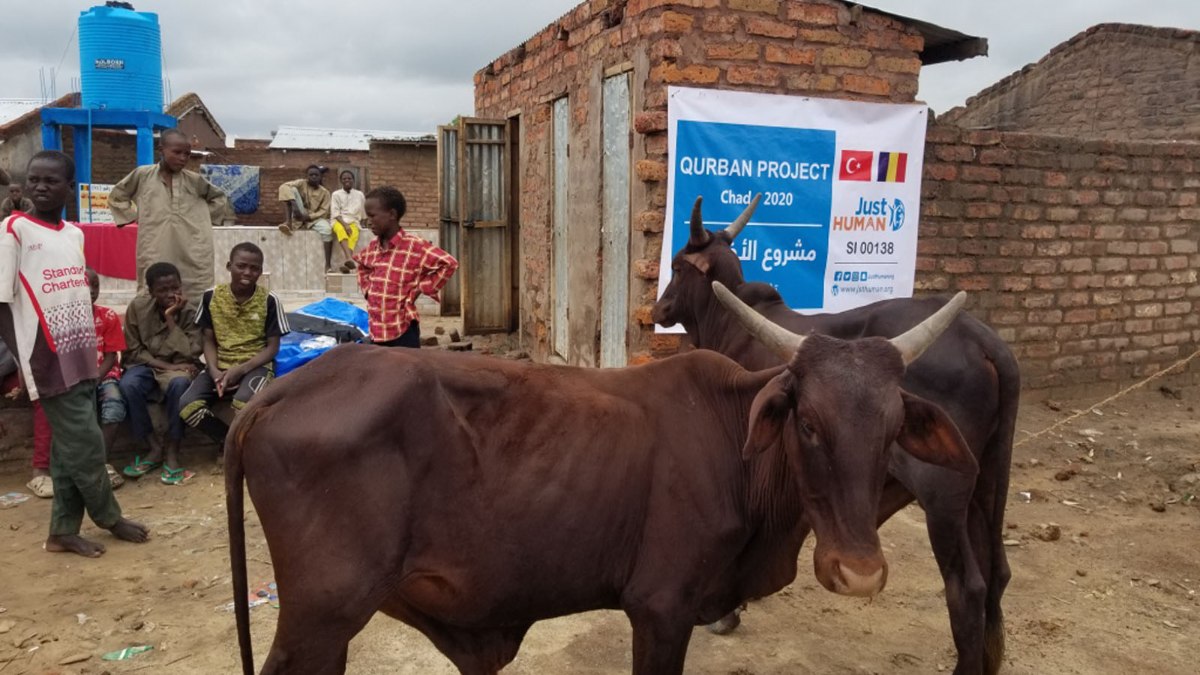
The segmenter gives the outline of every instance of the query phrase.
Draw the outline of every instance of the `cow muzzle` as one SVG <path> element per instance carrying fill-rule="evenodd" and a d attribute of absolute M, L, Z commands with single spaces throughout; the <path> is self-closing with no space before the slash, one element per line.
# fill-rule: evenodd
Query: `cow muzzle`
<path fill-rule="evenodd" d="M 887 562 L 879 551 L 874 554 L 863 557 L 842 557 L 837 555 L 819 556 L 815 558 L 815 572 L 819 582 L 828 590 L 837 594 L 858 597 L 873 597 L 882 591 L 886 585 L 888 570 Z"/>
<path fill-rule="evenodd" d="M 674 308 L 674 304 L 673 300 L 664 298 L 655 303 L 652 308 L 651 314 L 651 318 L 654 323 L 668 328 L 675 325 L 675 321 L 670 318 L 673 313 Z"/>

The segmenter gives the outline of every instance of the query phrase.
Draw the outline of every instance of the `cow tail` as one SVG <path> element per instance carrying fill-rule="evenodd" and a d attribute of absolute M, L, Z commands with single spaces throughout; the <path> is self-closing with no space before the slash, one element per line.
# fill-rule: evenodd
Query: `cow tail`
<path fill-rule="evenodd" d="M 1011 575 L 1003 542 L 1004 522 L 1021 384 L 1018 363 L 1006 345 L 1002 352 L 993 356 L 999 384 L 1000 410 L 997 428 L 989 442 L 981 471 L 987 471 L 992 479 L 992 512 L 987 514 L 990 540 L 990 570 L 986 606 L 984 654 L 984 675 L 995 675 L 1001 667 L 1005 651 L 1005 631 L 1001 601 Z"/>
<path fill-rule="evenodd" d="M 249 606 L 244 514 L 244 470 L 242 460 L 242 451 L 244 440 L 262 407 L 256 406 L 239 415 L 227 437 L 225 445 L 225 468 L 226 496 L 234 609 L 243 675 L 254 675 Z"/>

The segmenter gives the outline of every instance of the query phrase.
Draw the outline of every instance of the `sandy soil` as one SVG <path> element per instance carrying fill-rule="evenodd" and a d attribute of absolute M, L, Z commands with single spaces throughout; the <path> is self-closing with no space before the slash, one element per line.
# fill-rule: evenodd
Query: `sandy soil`
<path fill-rule="evenodd" d="M 1154 385 L 1020 446 L 1015 453 L 1006 538 L 1014 577 L 1004 601 L 1008 624 L 1007 674 L 1195 673 L 1200 633 L 1199 499 L 1200 485 L 1184 478 L 1200 470 L 1200 389 L 1160 392 Z M 231 599 L 221 477 L 211 473 L 211 459 L 192 458 L 201 475 L 192 485 L 171 488 L 149 480 L 126 485 L 117 494 L 127 513 L 154 528 L 155 540 L 142 547 L 117 542 L 88 524 L 84 533 L 110 545 L 107 555 L 96 561 L 42 552 L 50 502 L 31 500 L 0 514 L 0 673 L 232 673 L 238 669 L 233 617 L 224 607 Z M 734 636 L 716 637 L 698 628 L 691 643 L 687 672 L 726 675 L 781 673 L 927 673 L 953 669 L 954 657 L 940 580 L 928 549 L 921 510 L 909 507 L 884 526 L 882 536 L 891 567 L 889 586 L 874 602 L 839 597 L 821 590 L 810 573 L 811 547 L 803 549 L 800 579 L 779 594 L 751 605 L 742 628 Z M 629 673 L 630 637 L 627 623 L 620 613 L 598 612 L 536 624 L 507 673 Z M 453 674 L 453 668 L 416 631 L 379 615 L 351 644 L 350 673 Z M 1023 439 L 1090 404 L 1091 400 L 1025 404 L 1018 438 Z M 270 582 L 273 572 L 254 518 L 249 526 L 251 584 Z M 256 654 L 261 663 L 269 645 L 278 612 L 268 604 L 252 609 Z M 125 661 L 101 661 L 103 653 L 143 643 L 155 648 Z M 0 493 L 23 489 L 25 470 L 10 466 L 0 478 Z"/>

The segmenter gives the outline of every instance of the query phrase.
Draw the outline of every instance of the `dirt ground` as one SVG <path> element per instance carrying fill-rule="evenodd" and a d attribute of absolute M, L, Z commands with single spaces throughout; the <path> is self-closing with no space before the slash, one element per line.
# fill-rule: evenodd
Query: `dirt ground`
<path fill-rule="evenodd" d="M 1006 674 L 1194 673 L 1200 636 L 1200 499 L 1196 473 L 1200 468 L 1200 388 L 1158 390 L 1157 383 L 1022 445 L 1015 452 L 1006 536 L 1014 577 L 1005 598 L 1008 645 Z M 88 524 L 84 533 L 108 543 L 108 554 L 97 561 L 42 552 L 50 504 L 34 498 L 0 514 L 0 673 L 230 673 L 238 671 L 233 615 L 223 607 L 231 600 L 222 482 L 208 459 L 191 459 L 201 476 L 188 487 L 166 487 L 151 479 L 125 485 L 117 494 L 127 513 L 153 527 L 154 541 L 142 547 L 117 542 Z M 882 539 L 891 567 L 888 588 L 872 602 L 836 596 L 821 589 L 811 574 L 811 543 L 801 553 L 801 576 L 782 593 L 752 604 L 738 633 L 720 638 L 697 628 L 689 652 L 688 673 L 731 675 L 834 673 L 930 673 L 953 669 L 954 655 L 940 581 L 926 538 L 921 510 L 910 506 L 882 528 Z M 629 673 L 631 636 L 623 614 L 598 612 L 539 623 L 506 673 Z M 453 674 L 454 670 L 420 634 L 380 614 L 351 644 L 350 673 Z M 1092 404 L 1093 400 L 1025 403 L 1018 441 Z M 251 585 L 269 583 L 273 572 L 254 517 L 248 530 Z M 258 663 L 268 650 L 278 611 L 270 603 L 251 610 Z M 0 494 L 24 489 L 26 469 L 9 464 L 0 478 Z M 102 654 L 134 645 L 152 645 L 154 649 L 123 661 L 101 661 Z"/>

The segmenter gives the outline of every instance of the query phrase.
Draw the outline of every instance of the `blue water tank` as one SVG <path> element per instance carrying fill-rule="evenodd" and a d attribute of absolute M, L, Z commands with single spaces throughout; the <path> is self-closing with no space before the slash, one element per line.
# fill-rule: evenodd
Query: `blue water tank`
<path fill-rule="evenodd" d="M 81 13 L 78 24 L 78 40 L 80 51 L 82 107 L 161 112 L 163 108 L 163 93 L 161 35 L 157 14 L 99 5 Z"/>

